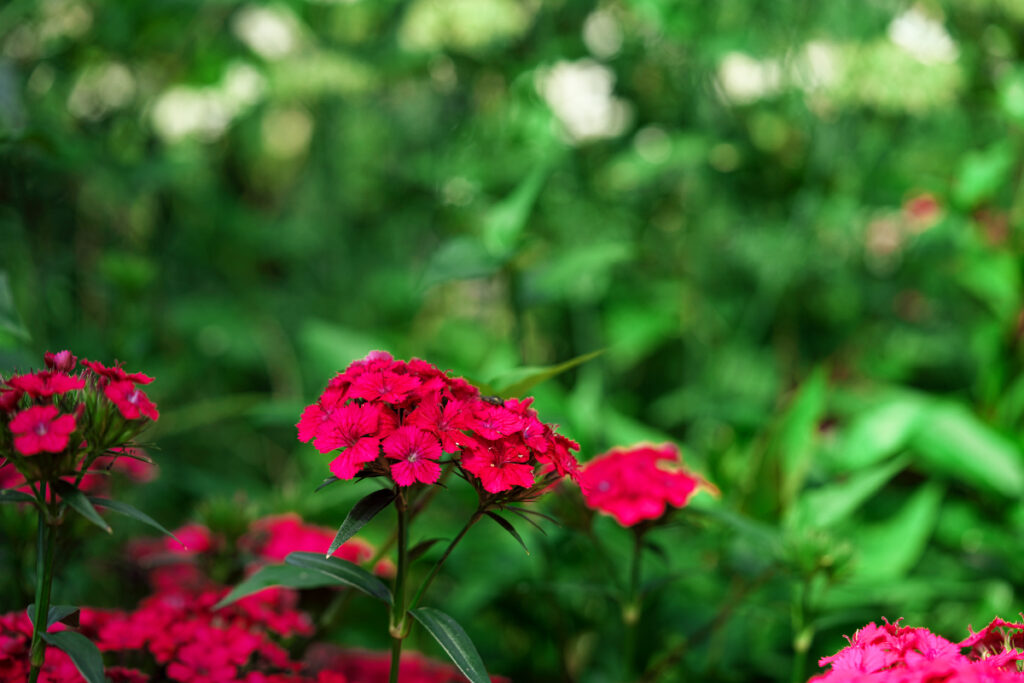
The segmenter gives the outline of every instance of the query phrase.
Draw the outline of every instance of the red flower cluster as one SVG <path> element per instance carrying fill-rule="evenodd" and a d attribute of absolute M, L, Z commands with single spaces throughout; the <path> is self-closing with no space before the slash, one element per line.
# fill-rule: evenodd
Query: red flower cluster
<path fill-rule="evenodd" d="M 435 483 L 440 478 L 442 454 L 452 455 L 461 475 L 491 495 L 512 490 L 517 486 L 534 494 L 562 476 L 577 477 L 577 463 L 570 451 L 579 449 L 578 444 L 555 432 L 553 426 L 541 422 L 530 406 L 532 399 L 486 400 L 462 378 L 454 378 L 424 360 L 398 361 L 385 352 L 372 352 L 366 359 L 352 363 L 345 371 L 333 378 L 316 403 L 307 407 L 297 425 L 300 442 L 312 442 L 321 453 L 339 452 L 329 466 L 337 478 L 346 480 L 361 476 L 389 476 L 398 486 Z"/>
<path fill-rule="evenodd" d="M 98 362 L 83 360 L 84 369 L 73 375 L 79 360 L 68 351 L 45 354 L 46 370 L 0 378 L 0 461 L 11 460 L 27 479 L 52 478 L 72 473 L 77 459 L 90 450 L 95 454 L 122 445 L 139 431 L 145 418 L 155 420 L 159 417 L 156 407 L 136 385 L 149 383 L 152 379 L 140 373 L 127 373 L 118 366 L 108 368 Z M 32 463 L 23 459 L 37 460 L 40 454 L 62 455 L 48 463 L 41 461 Z M 109 420 L 107 414 L 115 406 L 121 420 Z"/>
<path fill-rule="evenodd" d="M 110 666 L 105 671 L 112 683 L 140 683 L 165 680 L 194 683 L 383 683 L 388 679 L 388 654 L 345 650 L 314 643 L 304 661 L 295 661 L 286 648 L 295 639 L 313 636 L 312 620 L 297 608 L 299 592 L 283 588 L 268 588 L 215 612 L 212 607 L 229 591 L 206 576 L 197 560 L 225 549 L 228 544 L 202 524 L 189 524 L 174 532 L 188 547 L 170 539 L 131 544 L 129 551 L 133 558 L 165 580 L 154 580 L 155 592 L 131 611 L 82 609 L 78 630 L 95 643 L 108 662 L 131 662 L 136 669 Z M 258 519 L 237 545 L 256 558 L 249 567 L 302 550 L 322 552 L 334 536 L 326 529 L 306 524 L 295 514 Z M 28 674 L 31 625 L 25 613 L 0 615 L 0 681 L 24 681 Z M 402 683 L 457 683 L 465 680 L 454 667 L 429 660 L 415 653 L 405 653 L 401 665 Z M 66 654 L 50 646 L 40 680 L 44 683 L 79 683 L 84 680 Z M 344 558 L 364 562 L 373 557 L 374 549 L 363 541 L 348 542 L 337 553 Z M 58 623 L 51 630 L 68 628 Z"/>
<path fill-rule="evenodd" d="M 581 475 L 581 486 L 586 504 L 591 508 L 613 516 L 622 526 L 632 526 L 643 520 L 655 520 L 665 514 L 666 506 L 684 507 L 698 487 L 715 488 L 698 476 L 683 469 L 679 450 L 675 445 L 668 444 L 659 447 L 642 445 L 626 449 L 614 449 L 596 457 L 584 465 Z"/>
<path fill-rule="evenodd" d="M 1024 674 L 1018 670 L 1018 662 L 1024 661 L 1024 623 L 1012 623 L 997 618 L 982 630 L 955 644 L 923 628 L 905 627 L 886 621 L 881 627 L 872 622 L 855 633 L 848 646 L 832 656 L 819 660 L 820 667 L 831 666 L 830 671 L 810 679 L 815 683 L 935 683 L 956 681 L 960 683 L 1003 683 L 1024 681 Z M 966 648 L 970 648 L 968 654 L 961 653 Z"/>

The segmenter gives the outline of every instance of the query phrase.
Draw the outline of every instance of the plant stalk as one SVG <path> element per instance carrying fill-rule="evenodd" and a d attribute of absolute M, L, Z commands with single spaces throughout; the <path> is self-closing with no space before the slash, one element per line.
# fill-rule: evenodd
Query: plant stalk
<path fill-rule="evenodd" d="M 46 500 L 47 490 L 44 481 L 41 485 L 41 501 L 38 510 L 37 547 L 37 577 L 35 597 L 35 611 L 33 631 L 30 649 L 30 664 L 29 683 L 36 683 L 45 660 L 46 645 L 42 636 L 47 630 L 56 547 L 57 527 L 55 520 L 51 520 Z"/>
<path fill-rule="evenodd" d="M 408 570 L 408 508 L 404 499 L 400 493 L 396 500 L 396 508 L 398 517 L 397 534 L 398 558 L 395 577 L 394 598 L 389 621 L 389 632 L 392 638 L 390 674 L 388 683 L 398 683 L 399 677 L 402 642 L 407 634 L 406 621 L 406 603 L 405 599 L 406 587 L 406 577 Z"/>
<path fill-rule="evenodd" d="M 486 513 L 482 508 L 477 510 L 447 547 L 444 552 L 431 569 L 431 570 L 418 589 L 409 605 L 409 609 L 414 609 L 419 603 L 425 593 L 439 572 L 442 566 L 455 547 L 462 539 L 468 531 Z"/>
<path fill-rule="evenodd" d="M 635 528 L 633 550 L 631 561 L 628 593 L 626 602 L 622 605 L 622 619 L 626 630 L 624 645 L 624 664 L 626 676 L 626 680 L 634 680 L 634 665 L 638 625 L 640 618 L 642 605 L 639 594 L 639 584 L 640 580 L 644 530 Z"/>

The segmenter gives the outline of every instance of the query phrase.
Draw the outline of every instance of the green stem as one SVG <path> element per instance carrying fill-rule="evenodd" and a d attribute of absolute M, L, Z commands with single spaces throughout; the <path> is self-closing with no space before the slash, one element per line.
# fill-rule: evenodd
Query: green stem
<path fill-rule="evenodd" d="M 478 509 L 448 546 L 442 555 L 434 565 L 431 570 L 418 589 L 410 603 L 409 609 L 413 609 L 418 606 L 421 599 L 439 572 L 442 566 L 455 547 L 462 539 L 468 531 L 486 512 L 482 509 Z"/>
<path fill-rule="evenodd" d="M 391 659 L 389 683 L 398 683 L 402 642 L 407 634 L 406 619 L 405 585 L 408 568 L 408 508 L 403 497 L 400 493 L 396 501 L 396 508 L 398 517 L 397 532 L 398 558 L 395 581 L 394 596 L 389 623 L 389 632 L 392 638 Z"/>
<path fill-rule="evenodd" d="M 634 541 L 631 562 L 628 593 L 626 602 L 622 605 L 622 619 L 626 630 L 624 646 L 624 664 L 626 672 L 626 680 L 634 680 L 634 663 L 638 625 L 641 613 L 641 602 L 639 598 L 639 588 L 644 529 L 634 529 Z"/>
<path fill-rule="evenodd" d="M 46 501 L 46 486 L 44 482 L 41 486 L 41 499 L 38 510 L 37 551 L 37 578 L 35 598 L 35 617 L 30 652 L 30 666 L 29 683 L 36 683 L 45 659 L 46 644 L 42 637 L 48 626 L 47 622 L 50 603 L 56 545 L 57 527 L 55 520 L 51 520 Z"/>

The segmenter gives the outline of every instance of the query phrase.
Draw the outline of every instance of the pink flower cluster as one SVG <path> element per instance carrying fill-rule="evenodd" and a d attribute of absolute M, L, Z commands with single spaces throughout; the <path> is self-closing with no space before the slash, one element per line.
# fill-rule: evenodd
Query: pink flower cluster
<path fill-rule="evenodd" d="M 581 486 L 586 504 L 591 508 L 613 516 L 622 526 L 632 526 L 644 520 L 655 520 L 665 515 L 667 504 L 679 508 L 685 506 L 698 488 L 705 487 L 713 491 L 713 487 L 698 476 L 683 468 L 679 449 L 673 444 L 658 446 L 643 445 L 613 450 L 596 457 L 585 464 L 581 473 Z"/>
<path fill-rule="evenodd" d="M 0 378 L 0 460 L 12 460 L 28 479 L 68 475 L 75 465 L 74 456 L 92 449 L 98 452 L 122 445 L 139 430 L 146 420 L 156 420 L 159 416 L 155 405 L 137 385 L 148 384 L 153 379 L 141 373 L 127 373 L 117 365 L 109 368 L 98 362 L 82 360 L 83 369 L 75 373 L 79 360 L 69 351 L 45 354 L 46 370 Z M 65 454 L 70 457 L 55 466 L 30 465 L 24 460 L 41 454 Z M 121 420 L 109 419 L 110 410 L 115 409 Z"/>
<path fill-rule="evenodd" d="M 177 681 L 186 683 L 383 683 L 388 679 L 388 654 L 340 649 L 332 645 L 313 643 L 303 661 L 294 660 L 287 649 L 296 639 L 314 636 L 312 619 L 298 608 L 299 592 L 284 588 L 269 588 L 214 612 L 213 607 L 229 590 L 207 577 L 198 560 L 226 549 L 226 542 L 203 525 L 190 524 L 174 531 L 188 548 L 171 539 L 131 544 L 128 554 L 150 571 L 155 591 L 132 611 L 83 609 L 77 629 L 97 645 L 107 663 L 133 666 L 107 666 L 106 673 L 112 683 L 142 683 L 150 681 Z M 245 563 L 249 570 L 298 550 L 323 552 L 334 536 L 328 529 L 306 524 L 297 515 L 280 515 L 255 521 L 235 546 L 249 556 Z M 0 616 L 0 681 L 22 681 L 27 679 L 31 625 L 24 612 Z M 457 683 L 464 680 L 455 668 L 411 652 L 402 655 L 401 676 L 403 683 Z M 84 680 L 66 654 L 50 646 L 40 680 L 44 683 L 79 683 Z M 357 539 L 342 546 L 336 555 L 364 563 L 374 556 L 373 547 Z M 51 630 L 68 628 L 58 623 Z"/>
<path fill-rule="evenodd" d="M 813 683 L 984 683 L 1024 682 L 1024 673 L 1020 673 L 1018 663 L 1024 660 L 1024 623 L 1013 623 L 996 618 L 989 625 L 958 643 L 953 643 L 924 628 L 906 627 L 886 621 L 880 627 L 873 622 L 854 633 L 847 646 L 834 655 L 820 659 L 820 667 L 830 666 L 830 670 L 811 679 Z"/>
<path fill-rule="evenodd" d="M 530 406 L 532 399 L 488 400 L 462 378 L 453 378 L 428 362 L 417 359 L 401 361 L 384 352 L 372 352 L 366 359 L 352 363 L 346 370 L 333 378 L 316 403 L 307 407 L 297 425 L 300 442 L 312 442 L 321 453 L 337 452 L 329 466 L 337 478 L 346 480 L 361 476 L 387 476 L 400 486 L 436 483 L 440 477 L 442 455 L 450 454 L 461 475 L 482 490 L 492 494 L 514 490 L 525 496 L 541 490 L 563 476 L 577 477 L 577 463 L 570 451 L 579 449 L 578 444 L 555 432 L 554 426 L 541 422 Z"/>

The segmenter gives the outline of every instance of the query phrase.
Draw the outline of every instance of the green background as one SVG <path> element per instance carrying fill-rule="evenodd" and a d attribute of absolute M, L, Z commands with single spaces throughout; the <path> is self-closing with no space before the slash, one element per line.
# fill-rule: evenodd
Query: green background
<path fill-rule="evenodd" d="M 670 0 L 368 0 L 276 3 L 68 0 L 12 0 L 0 7 L 0 372 L 37 366 L 44 350 L 66 349 L 157 377 L 147 390 L 163 414 L 149 434 L 161 478 L 121 495 L 169 525 L 199 518 L 231 534 L 254 516 L 295 509 L 319 524 L 336 525 L 369 484 L 310 493 L 326 473 L 326 459 L 295 440 L 294 422 L 333 374 L 374 348 L 421 357 L 478 381 L 502 382 L 519 368 L 554 364 L 600 348 L 605 354 L 534 389 L 540 414 L 582 444 L 581 459 L 637 441 L 674 441 L 722 493 L 651 537 L 663 550 L 646 556 L 644 580 L 650 580 L 637 661 L 670 657 L 659 680 L 802 681 L 861 624 L 900 616 L 957 640 L 992 618 L 1020 612 L 1024 475 L 1021 274 L 1024 124 L 1024 6 L 1011 0 L 773 2 Z M 429 599 L 461 620 L 491 669 L 519 681 L 622 681 L 620 618 L 575 494 L 563 491 L 545 505 L 567 521 L 544 537 L 525 529 L 530 558 L 494 526 L 474 529 Z M 144 590 L 127 575 L 119 545 L 137 530 L 122 522 L 123 533 L 70 548 L 57 594 L 115 606 Z M 30 601 L 32 522 L 4 509 L 0 609 L 18 610 Z M 465 491 L 454 491 L 413 536 L 451 535 L 473 506 Z M 352 622 L 326 638 L 384 648 L 383 615 L 366 605 L 366 627 Z M 630 539 L 602 517 L 593 528 L 623 573 Z M 370 539 L 386 537 L 389 519 L 366 528 Z"/>

